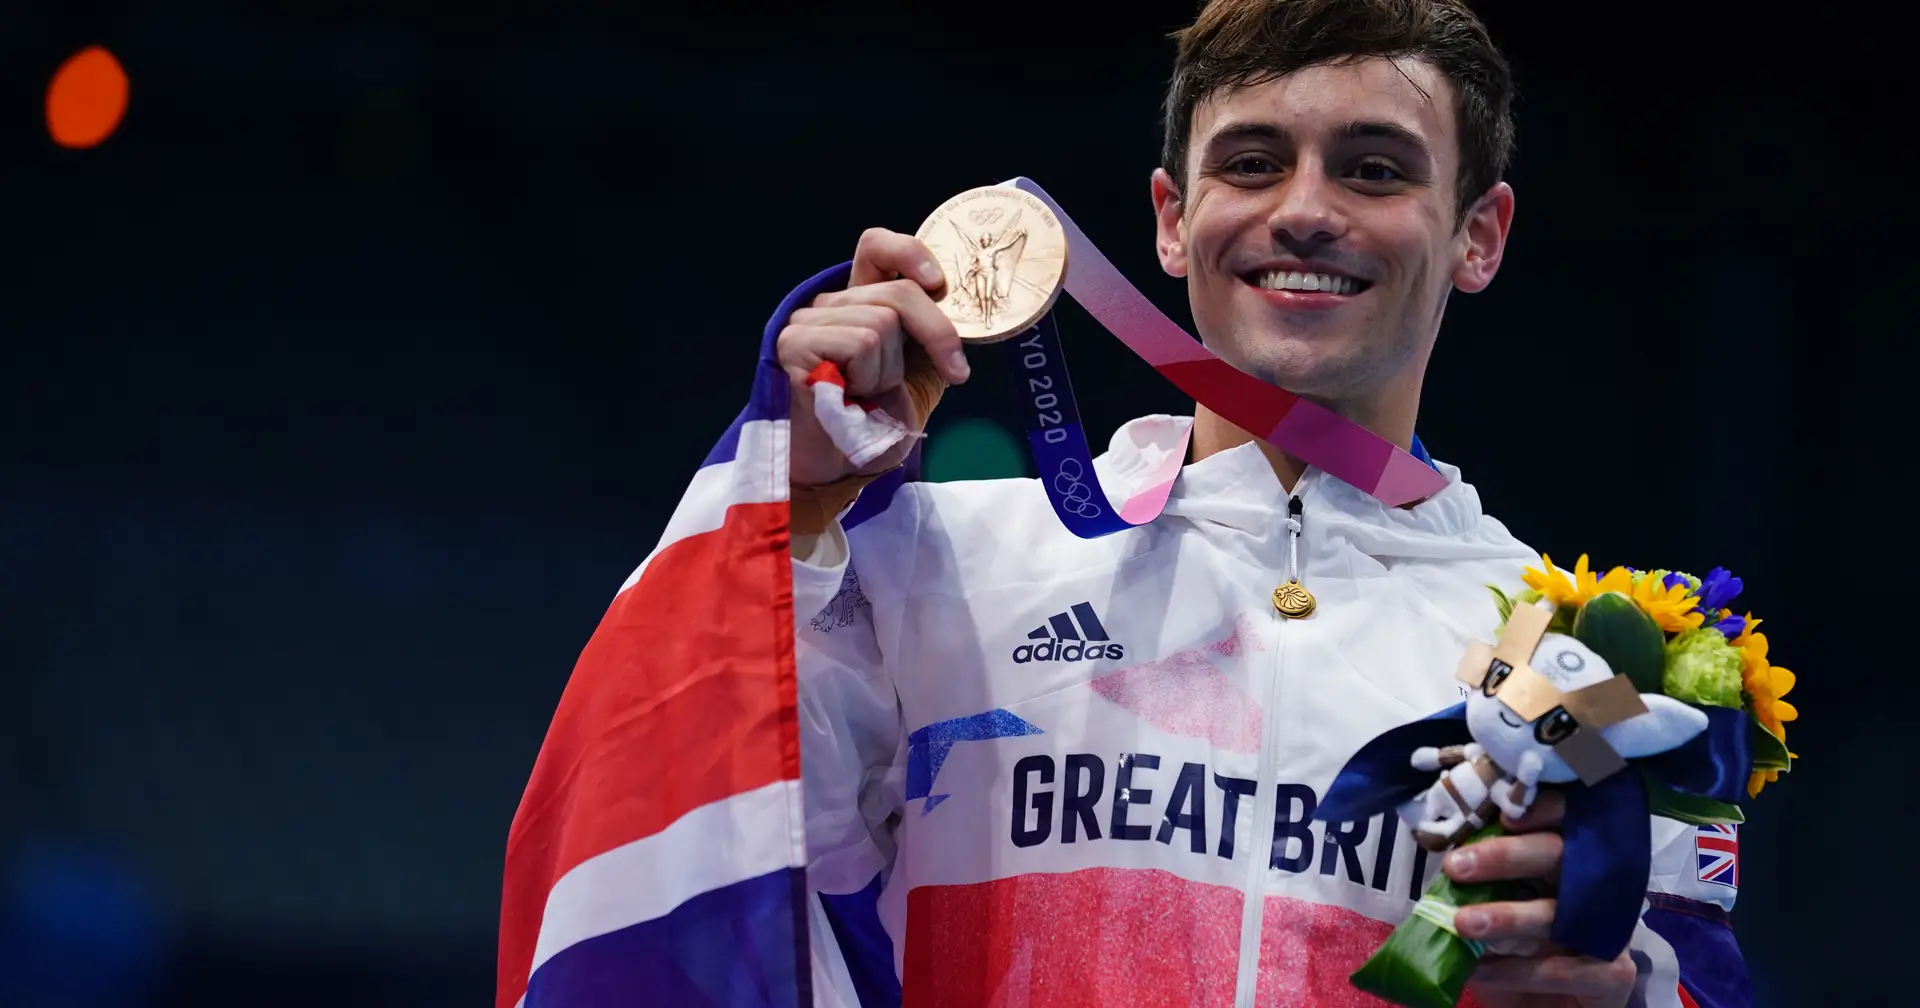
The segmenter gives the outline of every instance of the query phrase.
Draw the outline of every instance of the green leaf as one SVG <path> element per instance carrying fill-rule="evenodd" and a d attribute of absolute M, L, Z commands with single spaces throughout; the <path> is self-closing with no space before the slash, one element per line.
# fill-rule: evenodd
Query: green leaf
<path fill-rule="evenodd" d="M 1515 603 L 1500 588 L 1488 584 L 1487 589 L 1495 596 L 1496 606 L 1501 624 L 1504 625 L 1509 619 Z"/>
<path fill-rule="evenodd" d="M 1675 790 L 1650 780 L 1648 784 L 1650 811 L 1654 814 L 1694 825 L 1733 824 L 1744 822 L 1744 814 L 1738 806 Z"/>
<path fill-rule="evenodd" d="M 1762 725 L 1757 718 L 1750 718 L 1749 743 L 1752 754 L 1753 769 L 1790 772 L 1791 759 L 1785 743 Z"/>
<path fill-rule="evenodd" d="M 1629 597 L 1616 592 L 1607 592 L 1597 596 L 1581 608 L 1571 634 L 1598 654 L 1616 673 L 1626 675 L 1639 693 L 1661 693 L 1665 661 L 1664 638 L 1657 626 Z"/>

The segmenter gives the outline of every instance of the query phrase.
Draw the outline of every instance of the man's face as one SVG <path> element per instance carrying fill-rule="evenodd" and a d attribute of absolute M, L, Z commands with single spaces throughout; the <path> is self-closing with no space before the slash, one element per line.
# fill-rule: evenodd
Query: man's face
<path fill-rule="evenodd" d="M 1187 277 L 1192 311 L 1204 342 L 1231 363 L 1280 387 L 1358 412 L 1378 410 L 1380 397 L 1417 393 L 1449 290 L 1480 290 L 1493 278 L 1511 215 L 1513 197 L 1504 183 L 1479 201 L 1459 227 L 1455 194 L 1460 162 L 1451 83 L 1424 61 L 1369 59 L 1303 69 L 1264 84 L 1215 92 L 1194 110 L 1184 194 L 1163 171 L 1155 175 L 1161 261 L 1170 274 Z"/>

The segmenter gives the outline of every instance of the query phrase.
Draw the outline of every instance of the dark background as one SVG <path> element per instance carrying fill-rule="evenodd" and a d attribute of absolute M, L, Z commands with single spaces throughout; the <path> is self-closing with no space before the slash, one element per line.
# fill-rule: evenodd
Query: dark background
<path fill-rule="evenodd" d="M 847 256 L 866 225 L 909 230 L 948 194 L 1022 173 L 1042 181 L 1149 296 L 1184 321 L 1184 291 L 1154 267 L 1147 192 L 1172 29 L 1193 5 L 1023 5 L 1018 20 L 967 22 L 977 8 L 927 4 L 917 13 L 815 3 L 800 17 L 711 4 L 703 15 L 561 3 L 445 14 L 337 9 L 325 18 L 151 4 L 12 3 L 0 10 L 0 846 L 0 1004 L 468 1005 L 488 1003 L 504 832 L 573 659 L 620 582 L 651 547 L 683 483 L 742 400 L 763 317 L 798 280 Z M 1798 672 L 1797 771 L 1749 807 L 1737 924 L 1763 1006 L 1829 1003 L 1908 992 L 1913 814 L 1888 768 L 1909 759 L 1908 663 L 1896 660 L 1909 587 L 1902 347 L 1915 333 L 1914 175 L 1895 95 L 1912 91 L 1891 30 L 1852 5 L 1794 11 L 1537 4 L 1483 5 L 1521 84 L 1517 228 L 1498 284 L 1451 306 L 1420 423 L 1424 441 L 1476 483 L 1490 511 L 1558 560 L 1737 571 L 1782 663 Z M 94 42 L 115 51 L 132 77 L 132 107 L 117 134 L 93 151 L 56 148 L 42 122 L 46 81 L 65 57 Z M 1127 417 L 1188 404 L 1080 317 L 1067 320 L 1081 404 L 1098 439 Z M 934 434 L 997 405 L 989 361 L 936 415 Z"/>

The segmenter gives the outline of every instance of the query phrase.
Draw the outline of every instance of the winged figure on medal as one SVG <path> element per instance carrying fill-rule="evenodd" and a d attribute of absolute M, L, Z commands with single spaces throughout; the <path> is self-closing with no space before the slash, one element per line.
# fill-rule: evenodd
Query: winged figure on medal
<path fill-rule="evenodd" d="M 992 326 L 995 314 L 1008 306 L 1016 280 L 1016 270 L 1027 244 L 1028 232 L 1020 226 L 1021 212 L 1017 208 L 1006 225 L 997 231 L 985 226 L 976 234 L 970 235 L 954 219 L 948 218 L 962 243 L 954 269 L 959 305 L 965 314 L 987 326 Z"/>

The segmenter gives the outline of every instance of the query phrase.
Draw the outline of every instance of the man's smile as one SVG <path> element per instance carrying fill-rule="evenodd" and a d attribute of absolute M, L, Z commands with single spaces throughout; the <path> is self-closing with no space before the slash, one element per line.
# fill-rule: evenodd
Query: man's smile
<path fill-rule="evenodd" d="M 1263 298 L 1281 307 L 1293 309 L 1323 309 L 1337 307 L 1369 289 L 1372 282 L 1325 265 L 1297 264 L 1271 264 L 1240 274 L 1242 281 L 1260 292 Z"/>

